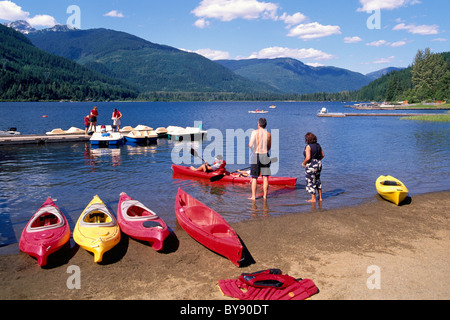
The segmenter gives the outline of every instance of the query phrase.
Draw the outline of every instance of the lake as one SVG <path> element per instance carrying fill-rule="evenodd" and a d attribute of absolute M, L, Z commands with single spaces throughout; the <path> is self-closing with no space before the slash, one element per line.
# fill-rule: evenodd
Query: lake
<path fill-rule="evenodd" d="M 188 102 L 177 103 L 0 103 L 0 131 L 16 126 L 22 134 L 42 134 L 56 128 L 68 129 L 72 127 L 83 128 L 83 119 L 96 104 L 99 110 L 99 124 L 110 125 L 113 109 L 118 108 L 124 115 L 122 125 L 136 126 L 142 124 L 155 128 L 173 126 L 191 127 L 201 122 L 204 130 L 210 130 L 212 141 L 191 144 L 199 151 L 206 150 L 205 158 L 216 152 L 224 154 L 230 171 L 248 167 L 248 150 L 239 146 L 237 140 L 216 141 L 220 135 L 226 137 L 228 132 L 244 132 L 257 128 L 258 114 L 249 114 L 248 110 L 266 109 L 273 104 L 278 107 L 263 115 L 268 121 L 268 129 L 274 133 L 277 140 L 272 155 L 278 157 L 275 175 L 299 177 L 295 188 L 272 187 L 267 204 L 261 199 L 253 203 L 249 200 L 250 190 L 249 185 L 227 185 L 205 181 L 173 178 L 171 167 L 174 150 L 189 149 L 191 145 L 161 138 L 157 145 L 149 146 L 124 145 L 115 149 L 92 149 L 89 143 L 72 143 L 0 147 L 0 247 L 17 243 L 23 228 L 47 197 L 51 196 L 69 220 L 72 230 L 79 216 L 94 195 L 98 194 L 112 212 L 116 213 L 120 193 L 124 192 L 147 205 L 163 218 L 172 229 L 176 229 L 174 202 L 176 191 L 180 187 L 221 214 L 229 223 L 286 214 L 312 214 L 316 211 L 383 200 L 376 195 L 375 180 L 381 175 L 392 175 L 403 181 L 409 189 L 411 196 L 450 189 L 450 124 L 401 120 L 397 117 L 370 117 L 318 118 L 317 113 L 324 106 L 331 112 L 359 112 L 345 107 L 346 103 L 276 102 L 216 102 L 206 103 Z M 312 205 L 306 202 L 309 197 L 305 190 L 304 170 L 301 166 L 305 134 L 309 131 L 316 133 L 326 155 L 322 177 L 324 196 L 323 204 Z M 436 111 L 418 111 L 422 113 L 436 113 Z M 247 164 L 240 160 L 247 157 Z"/>

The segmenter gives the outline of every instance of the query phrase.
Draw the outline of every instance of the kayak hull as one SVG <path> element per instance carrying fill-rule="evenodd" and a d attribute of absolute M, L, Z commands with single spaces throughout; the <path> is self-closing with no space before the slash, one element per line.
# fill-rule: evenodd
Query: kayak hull
<path fill-rule="evenodd" d="M 138 201 L 134 200 L 125 193 L 121 193 L 119 202 L 117 218 L 121 231 L 133 238 L 142 241 L 148 242 L 154 250 L 159 251 L 163 249 L 165 240 L 171 234 L 165 222 L 151 210 Z"/>
<path fill-rule="evenodd" d="M 120 242 L 121 238 L 120 228 L 114 216 L 107 208 L 99 197 L 95 196 L 80 216 L 74 230 L 73 237 L 75 242 L 84 249 L 94 254 L 94 261 L 98 263 L 102 262 L 104 253 L 110 250 Z"/>
<path fill-rule="evenodd" d="M 70 228 L 66 218 L 64 215 L 52 200 L 51 198 L 48 198 L 37 212 L 32 217 L 23 231 L 19 243 L 19 247 L 21 251 L 31 256 L 36 258 L 40 267 L 46 266 L 48 256 L 58 251 L 68 243 L 70 239 Z"/>
<path fill-rule="evenodd" d="M 211 178 L 221 174 L 215 172 L 209 173 L 201 172 L 192 170 L 188 167 L 177 165 L 172 165 L 173 173 L 177 174 L 210 180 Z M 233 176 L 227 173 L 222 179 L 218 180 L 223 183 L 246 184 L 250 184 L 253 178 L 249 177 L 245 177 Z M 297 178 L 289 177 L 269 177 L 269 184 L 274 185 L 295 186 L 297 182 Z M 263 184 L 263 179 L 264 178 L 260 177 L 256 180 L 258 184 Z"/>
<path fill-rule="evenodd" d="M 379 195 L 384 199 L 397 205 L 400 205 L 408 196 L 409 192 L 406 186 L 399 180 L 391 176 L 387 175 L 388 176 L 380 176 L 376 181 L 376 188 Z"/>
<path fill-rule="evenodd" d="M 175 213 L 179 224 L 191 237 L 209 249 L 229 259 L 234 264 L 239 268 L 243 258 L 243 247 L 241 242 L 235 231 L 232 228 L 219 214 L 202 203 L 189 195 L 180 188 L 177 194 L 175 204 Z"/>

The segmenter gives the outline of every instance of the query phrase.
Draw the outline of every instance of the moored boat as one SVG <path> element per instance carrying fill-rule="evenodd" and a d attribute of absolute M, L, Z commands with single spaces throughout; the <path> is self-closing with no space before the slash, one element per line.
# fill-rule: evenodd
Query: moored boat
<path fill-rule="evenodd" d="M 159 138 L 166 138 L 168 134 L 168 132 L 167 128 L 161 127 L 160 127 L 155 130 L 155 131 Z"/>
<path fill-rule="evenodd" d="M 177 165 L 172 165 L 173 173 L 177 174 L 199 178 L 211 180 L 210 179 L 218 175 L 222 175 L 223 176 L 219 181 L 224 183 L 247 184 L 251 183 L 252 179 L 251 177 L 245 177 L 235 174 L 231 174 L 227 172 L 224 176 L 221 172 L 213 172 L 207 173 L 200 171 L 196 171 L 192 170 L 188 167 Z M 276 185 L 295 186 L 297 182 L 297 178 L 293 177 L 275 177 L 271 176 L 269 179 L 269 185 Z M 260 177 L 256 180 L 258 184 L 263 184 L 263 179 L 264 178 Z"/>
<path fill-rule="evenodd" d="M 244 260 L 243 253 L 243 246 L 238 236 L 231 226 L 216 212 L 191 196 L 179 187 L 175 202 L 175 213 L 179 224 L 191 237 L 209 249 L 227 258 L 239 267 Z"/>
<path fill-rule="evenodd" d="M 266 114 L 270 112 L 268 111 L 263 111 L 265 110 L 260 111 L 256 110 L 257 111 L 249 111 L 250 114 Z"/>
<path fill-rule="evenodd" d="M 72 127 L 66 131 L 61 129 L 61 128 L 54 129 L 51 131 L 46 133 L 46 135 L 51 136 L 58 136 L 77 135 L 85 135 L 85 131 L 81 129 L 74 127 Z"/>
<path fill-rule="evenodd" d="M 118 205 L 117 218 L 120 227 L 123 232 L 129 236 L 137 240 L 149 242 L 153 249 L 160 252 L 163 248 L 165 239 L 169 236 L 170 232 L 165 222 L 154 212 L 138 201 L 131 198 L 125 193 L 120 193 L 120 200 Z"/>
<path fill-rule="evenodd" d="M 0 130 L 0 137 L 17 136 L 22 134 L 16 130 L 18 129 L 16 128 L 10 128 L 6 131 L 4 131 Z"/>
<path fill-rule="evenodd" d="M 406 186 L 399 180 L 389 175 L 381 176 L 376 180 L 376 187 L 377 191 L 381 197 L 388 201 L 392 202 L 397 205 L 400 205 L 408 196 L 409 192 Z"/>
<path fill-rule="evenodd" d="M 48 198 L 37 212 L 32 217 L 23 231 L 20 239 L 19 246 L 20 250 L 38 259 L 38 265 L 42 267 L 46 265 L 48 256 L 57 251 L 67 244 L 70 239 L 70 229 L 66 218 L 51 198 Z"/>
<path fill-rule="evenodd" d="M 176 126 L 170 126 L 168 127 L 167 128 L 167 134 L 168 138 L 173 140 L 176 141 L 183 141 L 187 139 L 189 139 L 192 141 L 202 140 L 206 139 L 207 135 L 207 131 L 200 129 L 202 128 L 188 127 L 184 128 Z"/>
<path fill-rule="evenodd" d="M 124 138 L 120 132 L 97 132 L 92 135 L 92 136 L 90 140 L 91 145 L 103 147 L 116 146 L 123 144 L 124 140 Z"/>
<path fill-rule="evenodd" d="M 147 139 L 146 134 L 145 132 L 141 131 L 131 131 L 131 132 L 124 134 L 124 139 L 125 137 L 126 142 L 136 143 L 137 144 L 141 144 L 145 143 Z"/>
<path fill-rule="evenodd" d="M 81 247 L 88 251 L 94 253 L 94 261 L 98 263 L 102 262 L 104 253 L 110 250 L 120 242 L 121 236 L 120 229 L 116 219 L 99 197 L 95 196 L 82 213 L 75 227 L 73 234 L 74 241 Z"/>

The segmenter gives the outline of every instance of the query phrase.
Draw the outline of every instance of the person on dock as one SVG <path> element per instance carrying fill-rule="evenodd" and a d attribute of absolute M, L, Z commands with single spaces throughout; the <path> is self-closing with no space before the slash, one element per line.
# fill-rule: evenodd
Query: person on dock
<path fill-rule="evenodd" d="M 112 126 L 112 131 L 115 132 L 117 128 L 117 132 L 119 132 L 120 131 L 121 119 L 123 116 L 121 112 L 116 109 L 114 109 L 112 116 L 113 123 Z"/>
<path fill-rule="evenodd" d="M 90 116 L 88 115 L 86 115 L 84 119 L 85 133 L 87 136 L 90 126 Z"/>
<path fill-rule="evenodd" d="M 267 125 L 267 121 L 264 117 L 258 120 L 258 129 L 253 131 L 250 140 L 249 147 L 253 153 L 251 165 L 252 165 L 250 174 L 252 178 L 251 188 L 252 194 L 251 200 L 256 200 L 257 180 L 261 175 L 263 178 L 263 197 L 266 201 L 269 187 L 269 177 L 271 173 L 270 167 L 271 165 L 269 153 L 272 145 L 272 136 L 266 129 Z"/>
<path fill-rule="evenodd" d="M 90 126 L 89 131 L 93 131 L 96 132 L 97 122 L 98 117 L 99 115 L 98 110 L 96 106 L 95 105 L 91 111 L 90 116 Z"/>
<path fill-rule="evenodd" d="M 306 201 L 313 203 L 317 202 L 316 193 L 318 193 L 319 197 L 319 201 L 323 201 L 322 196 L 322 185 L 321 181 L 322 161 L 325 156 L 324 152 L 320 144 L 317 143 L 318 139 L 313 133 L 309 132 L 305 136 L 305 140 L 306 146 L 304 152 L 304 157 L 305 159 L 302 164 L 302 167 L 305 168 L 305 176 L 307 184 L 306 188 L 307 192 L 311 195 L 311 199 Z"/>

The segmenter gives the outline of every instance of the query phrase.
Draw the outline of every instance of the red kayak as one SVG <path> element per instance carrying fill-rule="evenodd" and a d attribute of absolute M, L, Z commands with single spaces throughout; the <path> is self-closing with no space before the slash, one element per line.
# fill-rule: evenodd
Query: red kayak
<path fill-rule="evenodd" d="M 180 188 L 178 191 L 175 202 L 175 213 L 179 224 L 191 237 L 209 249 L 231 260 L 236 266 L 240 267 L 240 263 L 244 260 L 243 253 L 243 247 L 236 233 L 222 217 L 216 212 L 189 195 Z"/>
<path fill-rule="evenodd" d="M 207 173 L 200 171 L 195 171 L 190 169 L 190 167 L 186 167 L 177 165 L 172 165 L 173 173 L 178 174 L 200 178 L 207 179 L 209 180 L 214 177 L 222 174 L 213 172 Z M 226 183 L 245 184 L 250 184 L 252 179 L 251 177 L 242 177 L 237 174 L 230 174 L 228 171 L 222 178 L 218 181 Z M 278 185 L 295 186 L 297 182 L 297 178 L 289 177 L 269 177 L 269 185 Z M 257 181 L 259 184 L 263 184 L 263 178 L 259 177 Z"/>
<path fill-rule="evenodd" d="M 151 210 L 138 201 L 134 200 L 125 193 L 121 193 L 118 208 L 117 218 L 121 231 L 133 238 L 142 241 L 149 242 L 153 249 L 157 251 L 162 251 L 165 239 L 169 236 L 170 232 L 165 222 Z"/>
<path fill-rule="evenodd" d="M 33 216 L 23 231 L 20 239 L 19 246 L 20 250 L 36 258 L 40 267 L 47 265 L 47 260 L 48 256 L 62 248 L 70 239 L 70 228 L 67 219 L 56 205 L 51 198 L 48 198 L 38 211 Z"/>

